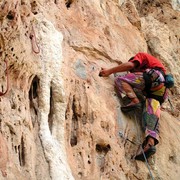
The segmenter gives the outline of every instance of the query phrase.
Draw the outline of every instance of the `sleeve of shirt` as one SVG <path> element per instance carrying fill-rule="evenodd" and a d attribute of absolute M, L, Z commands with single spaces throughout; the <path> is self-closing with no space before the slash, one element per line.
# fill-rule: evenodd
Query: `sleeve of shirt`
<path fill-rule="evenodd" d="M 137 70 L 141 67 L 142 63 L 142 58 L 139 52 L 138 54 L 137 54 L 133 57 L 129 59 L 129 62 L 133 62 L 135 65 L 134 69 L 131 70 L 131 72 L 139 71 Z"/>
<path fill-rule="evenodd" d="M 133 62 L 138 62 L 139 66 L 142 64 L 142 59 L 144 58 L 142 58 L 140 53 L 136 54 L 134 57 L 130 58 L 130 60 L 128 61 Z"/>

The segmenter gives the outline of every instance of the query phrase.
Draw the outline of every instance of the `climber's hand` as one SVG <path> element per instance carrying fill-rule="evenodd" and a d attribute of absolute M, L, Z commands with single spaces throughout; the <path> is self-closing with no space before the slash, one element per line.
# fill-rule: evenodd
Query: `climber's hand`
<path fill-rule="evenodd" d="M 99 71 L 99 76 L 102 77 L 107 77 L 111 74 L 109 70 L 104 68 L 101 68 L 100 73 Z"/>

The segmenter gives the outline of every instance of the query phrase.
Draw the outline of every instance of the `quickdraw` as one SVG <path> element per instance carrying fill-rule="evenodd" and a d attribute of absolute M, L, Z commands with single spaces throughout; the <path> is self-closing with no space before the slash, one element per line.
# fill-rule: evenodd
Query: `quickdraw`
<path fill-rule="evenodd" d="M 139 142 L 135 142 L 132 140 L 130 140 L 127 136 L 126 138 L 122 132 L 119 132 L 119 136 L 126 141 L 128 141 L 133 144 L 136 145 L 140 145 L 140 143 Z"/>
<path fill-rule="evenodd" d="M 0 92 L 0 96 L 4 96 L 9 90 L 9 78 L 8 67 L 8 63 L 6 59 L 6 58 L 5 56 L 5 61 L 4 59 L 6 66 L 6 71 L 5 69 L 7 81 L 7 88 L 5 92 Z"/>

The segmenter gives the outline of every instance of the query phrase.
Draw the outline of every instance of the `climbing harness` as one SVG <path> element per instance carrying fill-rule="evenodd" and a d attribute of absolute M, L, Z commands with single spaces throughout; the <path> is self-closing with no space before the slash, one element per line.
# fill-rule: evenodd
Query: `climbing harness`
<path fill-rule="evenodd" d="M 8 63 L 6 59 L 6 56 L 4 61 L 6 66 L 6 71 L 5 69 L 7 83 L 7 88 L 5 92 L 0 92 L 0 96 L 3 96 L 8 92 L 9 88 L 9 76 L 8 67 Z"/>
<path fill-rule="evenodd" d="M 33 24 L 32 26 L 32 33 L 30 33 L 30 36 L 29 36 L 31 40 L 33 52 L 37 54 L 40 52 L 40 49 L 37 43 L 36 35 L 35 32 Z M 36 49 L 37 49 L 37 50 L 36 51 Z"/>

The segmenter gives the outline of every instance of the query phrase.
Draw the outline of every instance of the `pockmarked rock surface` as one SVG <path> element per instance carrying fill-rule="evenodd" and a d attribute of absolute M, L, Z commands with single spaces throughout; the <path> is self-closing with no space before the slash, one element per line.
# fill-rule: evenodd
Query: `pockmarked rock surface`
<path fill-rule="evenodd" d="M 119 0 L 105 1 L 95 0 L 91 1 L 75 0 L 0 0 L 0 109 L 0 180 L 25 180 L 29 179 L 38 180 L 60 180 L 71 179 L 94 180 L 119 179 L 123 180 L 132 179 L 151 179 L 174 180 L 179 180 L 180 174 L 180 145 L 180 137 L 179 133 L 180 125 L 180 104 L 179 100 L 180 94 L 179 88 L 180 84 L 180 2 L 169 0 L 150 1 L 146 0 Z M 99 69 L 112 67 L 126 61 L 138 52 L 147 52 L 159 58 L 166 67 L 168 72 L 173 73 L 175 80 L 175 86 L 168 92 L 173 107 L 167 102 L 163 103 L 160 124 L 160 141 L 157 147 L 157 152 L 148 162 L 152 175 L 152 177 L 145 163 L 136 161 L 132 158 L 138 147 L 120 137 L 119 132 L 129 139 L 135 142 L 142 142 L 144 135 L 140 127 L 141 118 L 138 113 L 127 115 L 120 111 L 121 104 L 114 88 L 114 75 L 105 78 L 99 77 Z"/>

